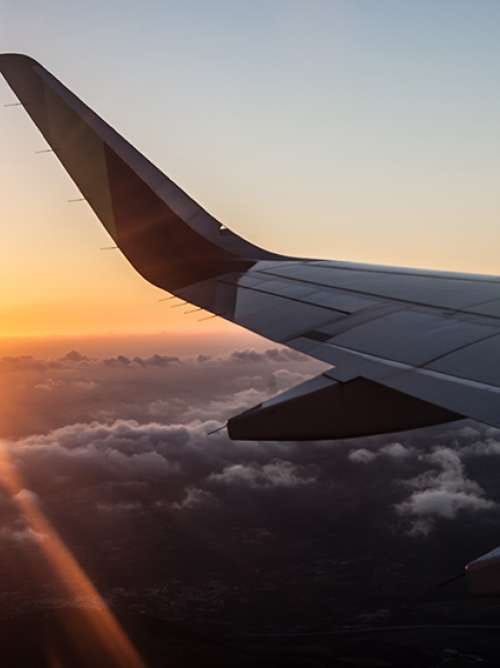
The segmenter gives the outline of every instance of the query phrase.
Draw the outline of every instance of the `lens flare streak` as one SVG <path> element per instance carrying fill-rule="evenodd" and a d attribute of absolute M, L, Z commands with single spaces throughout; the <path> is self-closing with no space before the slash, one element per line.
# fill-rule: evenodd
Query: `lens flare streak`
<path fill-rule="evenodd" d="M 85 600 L 86 606 L 82 611 L 83 623 L 76 628 L 66 626 L 73 642 L 81 652 L 94 656 L 98 654 L 105 657 L 109 665 L 127 668 L 147 668 L 145 663 L 104 601 L 77 561 L 42 511 L 38 502 L 36 495 L 25 489 L 21 476 L 17 470 L 5 443 L 0 443 L 0 488 L 4 490 L 20 512 L 38 545 L 59 585 L 69 599 L 75 603 Z"/>

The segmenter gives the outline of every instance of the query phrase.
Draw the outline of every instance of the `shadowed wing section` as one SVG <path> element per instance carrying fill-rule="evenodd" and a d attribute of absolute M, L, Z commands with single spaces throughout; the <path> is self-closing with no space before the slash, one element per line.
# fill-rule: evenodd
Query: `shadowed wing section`
<path fill-rule="evenodd" d="M 134 267 L 150 282 L 169 291 L 226 271 L 243 271 L 260 259 L 275 257 L 226 230 L 220 224 L 38 63 L 26 56 L 17 54 L 0 54 L 0 70 L 24 107 L 100 220 Z"/>
<path fill-rule="evenodd" d="M 314 439 L 349 437 L 429 425 L 466 416 L 500 427 L 500 278 L 317 260 L 304 260 L 273 254 L 245 241 L 218 222 L 38 63 L 24 55 L 0 54 L 0 70 L 76 185 L 132 265 L 150 282 L 198 306 L 268 338 L 334 366 L 313 381 L 262 404 L 229 423 L 229 431 L 235 438 Z"/>

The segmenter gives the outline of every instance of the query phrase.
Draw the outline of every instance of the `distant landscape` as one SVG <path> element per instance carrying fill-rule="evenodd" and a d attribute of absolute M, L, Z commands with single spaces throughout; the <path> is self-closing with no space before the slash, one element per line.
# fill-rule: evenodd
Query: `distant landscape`
<path fill-rule="evenodd" d="M 470 598 L 462 579 L 444 588 L 437 585 L 462 571 L 465 563 L 500 544 L 498 470 L 500 463 L 500 437 L 494 429 L 468 422 L 404 434 L 340 442 L 306 443 L 231 443 L 224 430 L 207 436 L 230 416 L 322 370 L 322 365 L 285 348 L 268 347 L 178 351 L 168 338 L 156 341 L 156 352 L 144 341 L 141 354 L 121 346 L 101 356 L 75 349 L 49 356 L 5 355 L 0 361 L 3 410 L 0 419 L 1 435 L 28 489 L 151 665 L 166 665 L 173 658 L 182 665 L 223 665 L 268 660 L 275 665 L 321 665 L 327 660 L 350 665 L 403 665 L 433 665 L 469 665 L 493 658 L 498 648 L 497 632 L 486 627 L 500 625 L 500 599 Z M 30 661 L 47 661 L 48 647 L 59 656 L 75 651 L 63 630 L 68 619 L 76 619 L 90 602 L 67 599 L 44 561 L 37 539 L 5 494 L 0 506 L 0 605 L 5 652 L 12 651 L 12 666 L 23 652 Z M 450 628 L 457 625 L 482 626 L 483 630 Z"/>

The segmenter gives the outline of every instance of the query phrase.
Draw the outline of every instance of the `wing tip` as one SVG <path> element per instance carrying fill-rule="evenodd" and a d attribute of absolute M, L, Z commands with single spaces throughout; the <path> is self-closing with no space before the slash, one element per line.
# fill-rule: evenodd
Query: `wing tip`
<path fill-rule="evenodd" d="M 3 71 L 3 68 L 6 67 L 21 65 L 28 66 L 41 66 L 35 59 L 30 56 L 26 54 L 14 52 L 7 52 L 5 53 L 0 53 L 0 70 Z"/>

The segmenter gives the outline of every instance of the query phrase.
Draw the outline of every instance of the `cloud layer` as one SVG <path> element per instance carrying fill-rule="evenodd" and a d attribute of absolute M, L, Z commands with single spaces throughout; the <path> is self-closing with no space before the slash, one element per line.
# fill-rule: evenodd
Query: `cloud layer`
<path fill-rule="evenodd" d="M 211 581 L 226 601 L 252 600 L 251 585 L 286 593 L 293 582 L 299 608 L 300 595 L 310 596 L 315 583 L 322 592 L 334 588 L 328 606 L 341 605 L 342 615 L 351 614 L 344 592 L 354 576 L 367 593 L 377 586 L 368 573 L 386 566 L 392 576 L 383 581 L 390 591 L 419 586 L 430 574 L 420 564 L 431 564 L 438 574 L 454 572 L 466 561 L 495 546 L 500 499 L 495 472 L 500 453 L 500 440 L 494 430 L 470 423 L 387 437 L 323 443 L 269 443 L 231 442 L 223 429 L 211 435 L 227 418 L 322 370 L 321 365 L 286 349 L 232 351 L 218 358 L 201 353 L 187 359 L 164 354 L 141 357 L 118 354 L 95 360 L 74 351 L 56 360 L 11 357 L 0 360 L 5 399 L 0 433 L 25 484 L 85 566 L 96 575 L 98 585 L 115 600 L 140 590 L 140 599 L 177 615 L 187 586 L 201 587 L 205 595 Z M 24 573 L 23 582 L 12 570 L 12 563 L 37 563 L 37 539 L 5 494 L 0 500 L 0 565 L 22 592 L 36 580 Z M 467 535 L 467 548 L 458 548 Z"/>

